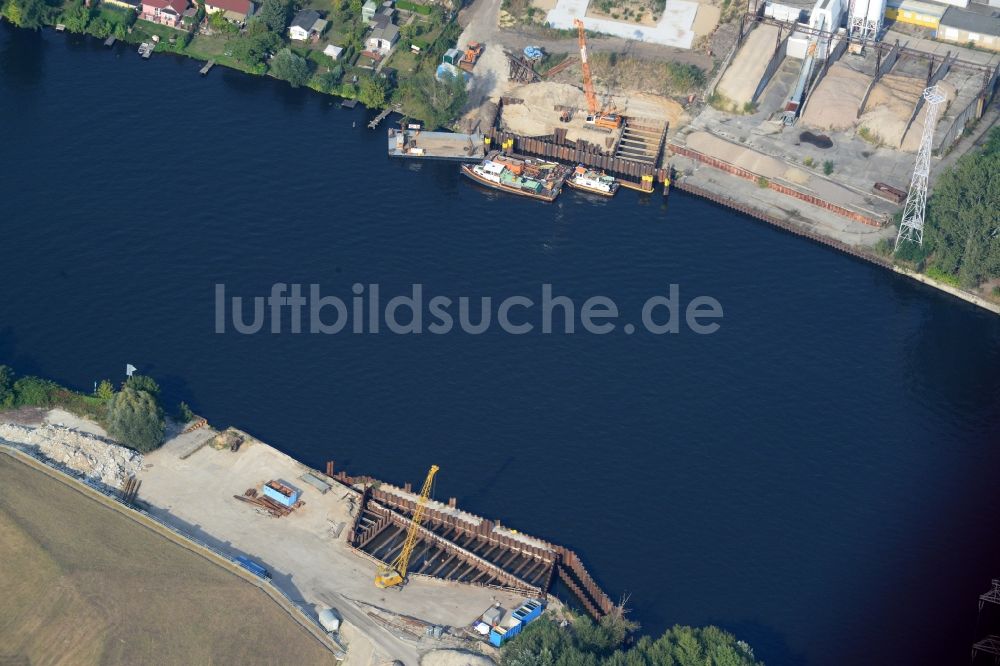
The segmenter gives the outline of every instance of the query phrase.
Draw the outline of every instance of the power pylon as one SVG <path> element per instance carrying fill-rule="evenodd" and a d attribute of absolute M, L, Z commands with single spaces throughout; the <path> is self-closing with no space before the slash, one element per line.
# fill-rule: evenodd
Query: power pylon
<path fill-rule="evenodd" d="M 923 90 L 923 97 L 927 105 L 920 147 L 918 151 L 915 166 L 903 212 L 895 245 L 895 249 L 899 248 L 900 243 L 905 240 L 922 244 L 928 182 L 934 132 L 941 106 L 946 99 L 936 84 Z"/>

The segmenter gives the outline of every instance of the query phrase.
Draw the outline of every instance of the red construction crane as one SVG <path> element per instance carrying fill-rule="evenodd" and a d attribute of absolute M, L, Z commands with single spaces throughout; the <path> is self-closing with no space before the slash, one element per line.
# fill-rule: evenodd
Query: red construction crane
<path fill-rule="evenodd" d="M 582 66 L 584 89 L 590 115 L 587 118 L 587 122 L 606 129 L 616 129 L 621 126 L 622 118 L 611 109 L 599 109 L 598 103 L 592 80 L 591 72 L 587 56 L 585 30 L 584 23 L 579 19 L 574 19 L 574 24 L 578 31 L 578 37 Z"/>

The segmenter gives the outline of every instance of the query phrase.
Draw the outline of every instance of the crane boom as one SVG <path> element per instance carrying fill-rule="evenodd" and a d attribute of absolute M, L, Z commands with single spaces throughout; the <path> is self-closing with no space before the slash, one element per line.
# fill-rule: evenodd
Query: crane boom
<path fill-rule="evenodd" d="M 586 121 L 602 128 L 613 130 L 621 126 L 622 118 L 612 108 L 604 109 L 599 108 L 596 93 L 594 88 L 590 66 L 587 56 L 585 29 L 583 21 L 579 19 L 574 19 L 574 24 L 578 31 L 578 38 L 581 60 L 581 67 L 583 76 L 584 90 L 590 114 Z"/>
<path fill-rule="evenodd" d="M 590 114 L 597 114 L 598 110 L 597 98 L 593 84 L 589 62 L 587 56 L 585 30 L 584 23 L 579 19 L 574 19 L 574 24 L 578 31 L 578 39 L 580 54 L 581 56 L 584 90 Z"/>
<path fill-rule="evenodd" d="M 438 465 L 432 465 L 425 480 L 411 519 L 403 546 L 398 556 L 389 564 L 384 564 L 380 566 L 375 578 L 375 585 L 382 589 L 399 585 L 405 582 L 410 557 L 417 541 L 418 531 L 431 490 L 434 477 L 439 470 Z"/>

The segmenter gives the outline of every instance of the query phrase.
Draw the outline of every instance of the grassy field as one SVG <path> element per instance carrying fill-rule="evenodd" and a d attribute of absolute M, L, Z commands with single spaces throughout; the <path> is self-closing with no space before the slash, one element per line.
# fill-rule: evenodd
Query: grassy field
<path fill-rule="evenodd" d="M 259 589 L 79 491 L 7 455 L 0 452 L 0 600 L 0 663 L 76 664 L 226 664 L 249 663 L 333 664 L 333 656 Z"/>

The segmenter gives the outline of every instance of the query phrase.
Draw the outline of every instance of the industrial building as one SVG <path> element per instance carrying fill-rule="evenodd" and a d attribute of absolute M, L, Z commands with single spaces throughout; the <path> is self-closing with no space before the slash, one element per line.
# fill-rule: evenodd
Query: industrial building
<path fill-rule="evenodd" d="M 888 0 L 886 4 L 885 17 L 898 22 L 930 28 L 936 30 L 948 6 L 933 2 L 924 2 L 920 0 Z"/>
<path fill-rule="evenodd" d="M 936 35 L 937 40 L 957 43 L 962 45 L 971 44 L 979 48 L 1000 51 L 1000 9 L 973 3 L 966 10 L 958 7 L 949 7 L 943 14 Z"/>

